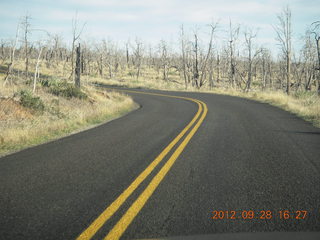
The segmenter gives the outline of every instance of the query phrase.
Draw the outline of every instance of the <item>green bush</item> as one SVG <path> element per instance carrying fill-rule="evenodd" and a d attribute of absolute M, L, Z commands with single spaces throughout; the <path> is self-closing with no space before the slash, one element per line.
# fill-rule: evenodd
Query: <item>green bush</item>
<path fill-rule="evenodd" d="M 38 97 L 33 96 L 31 92 L 26 90 L 21 90 L 20 93 L 20 104 L 25 107 L 36 111 L 43 112 L 45 108 L 43 101 Z"/>
<path fill-rule="evenodd" d="M 56 82 L 51 84 L 50 83 L 49 92 L 57 96 L 62 96 L 67 98 L 71 98 L 73 97 L 81 99 L 86 99 L 87 97 L 88 96 L 84 93 L 78 88 L 77 88 L 72 84 L 65 82 Z"/>
<path fill-rule="evenodd" d="M 132 71 L 130 71 L 126 74 L 131 77 L 132 77 L 136 75 L 136 73 Z"/>
<path fill-rule="evenodd" d="M 43 79 L 39 79 L 39 84 L 40 82 L 41 86 L 46 87 L 50 87 L 50 86 L 54 80 L 49 78 L 45 78 Z"/>

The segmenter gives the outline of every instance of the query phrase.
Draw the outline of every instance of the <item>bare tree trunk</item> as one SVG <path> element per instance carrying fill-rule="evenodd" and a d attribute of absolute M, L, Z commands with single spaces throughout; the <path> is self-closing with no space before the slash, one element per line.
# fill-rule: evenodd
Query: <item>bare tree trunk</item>
<path fill-rule="evenodd" d="M 198 39 L 197 34 L 194 34 L 195 40 L 194 50 L 195 52 L 195 56 L 194 71 L 193 76 L 194 82 L 197 88 L 199 88 L 199 84 L 198 82 L 199 76 L 198 59 Z"/>
<path fill-rule="evenodd" d="M 127 67 L 129 68 L 130 67 L 129 62 L 130 58 L 129 60 L 129 55 L 128 42 L 126 45 L 126 59 Z"/>
<path fill-rule="evenodd" d="M 282 50 L 285 56 L 286 64 L 286 92 L 289 96 L 290 93 L 290 89 L 291 79 L 290 80 L 291 74 L 291 39 L 292 35 L 291 24 L 291 11 L 289 7 L 288 5 L 278 17 L 279 25 L 275 28 L 277 35 L 277 39 L 279 42 L 282 48 Z"/>
<path fill-rule="evenodd" d="M 318 70 L 316 75 L 318 84 L 318 87 L 317 92 L 318 90 L 318 95 L 320 95 L 320 42 L 319 44 L 320 40 L 320 36 L 319 35 L 315 35 L 316 44 L 317 50 L 318 62 L 318 66 L 317 70 Z M 320 23 L 316 26 L 319 28 L 320 28 Z"/>
<path fill-rule="evenodd" d="M 141 72 L 142 56 L 142 43 L 137 39 L 136 38 L 136 42 L 135 57 L 135 61 L 134 59 L 135 63 L 134 64 L 137 69 L 136 75 L 136 79 L 138 80 L 140 76 Z"/>
<path fill-rule="evenodd" d="M 80 88 L 80 80 L 81 68 L 80 70 L 81 66 L 81 60 L 80 62 L 81 57 L 80 44 L 80 42 L 78 46 L 76 49 L 76 59 L 75 76 L 75 86 L 78 88 Z"/>
<path fill-rule="evenodd" d="M 288 36 L 286 39 L 288 48 L 287 51 L 286 61 L 287 65 L 287 94 L 290 95 L 290 88 L 291 83 L 290 79 L 291 75 L 291 12 L 288 8 L 288 12 L 286 14 L 286 23 L 287 27 L 286 28 L 287 32 L 287 36 Z"/>
<path fill-rule="evenodd" d="M 183 74 L 185 85 L 185 89 L 187 89 L 188 85 L 187 73 L 186 68 L 186 62 L 185 45 L 184 32 L 184 28 L 182 24 L 181 29 L 181 42 L 182 58 L 182 64 Z"/>
<path fill-rule="evenodd" d="M 72 19 L 72 36 L 73 34 L 72 43 L 71 60 L 71 74 L 69 78 L 72 79 L 74 75 L 74 56 L 75 44 L 76 42 L 80 37 L 85 26 L 85 22 L 82 26 L 81 30 L 79 31 L 78 32 L 78 27 L 77 12 L 75 18 Z"/>
<path fill-rule="evenodd" d="M 320 38 L 319 36 L 316 40 L 317 47 L 318 59 L 318 72 L 317 77 L 318 87 L 317 92 L 318 90 L 318 95 L 320 95 L 320 48 L 319 44 Z"/>
<path fill-rule="evenodd" d="M 41 45 L 39 53 L 37 60 L 36 67 L 34 75 L 33 88 L 33 93 L 35 92 L 36 88 L 37 75 L 38 77 L 39 75 L 39 69 L 40 59 L 43 48 Z"/>
<path fill-rule="evenodd" d="M 255 37 L 256 37 L 256 33 L 253 33 L 252 30 L 248 30 L 244 33 L 245 37 L 246 45 L 248 53 L 248 67 L 247 72 L 248 70 L 248 76 L 246 85 L 245 90 L 246 92 L 250 91 L 252 79 L 252 67 L 253 59 L 257 56 L 258 52 L 255 53 L 253 57 L 252 54 L 252 50 L 253 44 L 252 42 Z"/>
<path fill-rule="evenodd" d="M 207 65 L 208 60 L 211 54 L 213 42 L 213 37 L 216 27 L 217 27 L 217 23 L 213 23 L 209 26 L 211 27 L 211 32 L 210 37 L 209 44 L 206 56 L 204 60 L 205 61 L 202 61 L 200 80 L 199 84 L 199 88 L 204 85 L 205 81 L 205 77 Z M 211 63 L 211 65 L 211 69 L 213 66 Z M 210 70 L 213 71 L 212 69 Z"/>
<path fill-rule="evenodd" d="M 221 82 L 220 81 L 220 57 L 218 53 L 217 55 L 217 83 Z"/>
<path fill-rule="evenodd" d="M 8 68 L 6 73 L 6 77 L 5 75 L 3 86 L 5 86 L 12 71 L 14 64 L 15 56 L 15 52 L 18 39 L 19 35 L 20 24 L 18 24 L 16 32 L 16 36 L 14 44 L 12 48 L 12 49 L 10 57 L 10 63 L 8 64 Z"/>
<path fill-rule="evenodd" d="M 25 76 L 26 80 L 28 79 L 28 75 L 29 61 L 29 57 L 28 42 L 28 38 L 30 23 L 30 16 L 26 15 L 27 16 L 24 16 L 22 23 L 23 28 L 24 26 L 24 45 L 25 63 Z"/>
<path fill-rule="evenodd" d="M 232 23 L 230 20 L 229 26 L 229 30 L 230 38 L 229 42 L 230 54 L 230 64 L 229 77 L 229 81 L 232 87 L 235 87 L 235 83 L 236 81 L 235 77 L 236 71 L 235 60 L 234 56 L 235 46 L 235 41 L 237 40 L 240 28 L 239 27 L 239 26 L 235 28 L 232 27 Z"/>

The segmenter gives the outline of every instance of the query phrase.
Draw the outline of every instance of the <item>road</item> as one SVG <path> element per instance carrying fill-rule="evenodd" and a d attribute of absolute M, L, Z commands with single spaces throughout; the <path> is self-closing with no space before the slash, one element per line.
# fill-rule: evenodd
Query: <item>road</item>
<path fill-rule="evenodd" d="M 120 118 L 92 129 L 0 158 L 0 239 L 55 239 L 117 239 L 132 239 L 203 235 L 242 232 L 320 232 L 320 130 L 291 114 L 269 105 L 235 97 L 210 94 L 136 90 L 128 93 L 139 104 L 140 108 Z M 195 100 L 137 93 L 136 91 L 191 98 Z M 214 219 L 216 211 L 225 211 L 219 215 L 223 219 Z M 289 214 L 289 219 L 284 219 L 284 213 Z M 150 166 L 153 161 L 159 159 L 158 163 Z"/>

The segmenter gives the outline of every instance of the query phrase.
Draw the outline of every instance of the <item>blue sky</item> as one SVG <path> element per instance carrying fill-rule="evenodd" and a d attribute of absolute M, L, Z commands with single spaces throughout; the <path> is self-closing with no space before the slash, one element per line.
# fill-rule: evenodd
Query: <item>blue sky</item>
<path fill-rule="evenodd" d="M 179 27 L 182 23 L 191 33 L 195 28 L 202 32 L 202 39 L 206 39 L 209 31 L 207 26 L 212 20 L 219 21 L 219 28 L 217 34 L 217 43 L 227 39 L 226 30 L 230 19 L 234 22 L 258 30 L 257 45 L 262 44 L 270 48 L 276 48 L 275 35 L 272 25 L 277 23 L 276 14 L 280 12 L 285 5 L 289 4 L 292 10 L 292 18 L 294 34 L 294 45 L 297 49 L 301 44 L 301 37 L 309 25 L 313 22 L 320 19 L 320 0 L 245 0 L 241 1 L 231 0 L 56 0 L 52 1 L 46 0 L 0 0 L 0 39 L 14 39 L 16 26 L 20 17 L 28 13 L 32 18 L 31 23 L 34 28 L 45 29 L 50 32 L 62 35 L 65 41 L 70 41 L 71 35 L 71 21 L 77 11 L 80 23 L 87 22 L 81 39 L 93 41 L 110 38 L 121 45 L 129 39 L 133 40 L 137 37 L 147 43 L 156 44 L 159 40 L 163 39 L 173 43 L 177 42 Z"/>

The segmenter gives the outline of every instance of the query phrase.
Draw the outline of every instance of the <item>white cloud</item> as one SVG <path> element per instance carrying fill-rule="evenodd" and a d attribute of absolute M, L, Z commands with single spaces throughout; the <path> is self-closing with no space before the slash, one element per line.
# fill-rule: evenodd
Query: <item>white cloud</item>
<path fill-rule="evenodd" d="M 298 35 L 304 32 L 305 27 L 313 21 L 319 20 L 318 6 L 319 0 L 220 0 L 56 0 L 54 2 L 43 0 L 40 5 L 38 0 L 29 0 L 28 4 L 24 3 L 14 5 L 7 0 L 0 0 L 0 29 L 12 30 L 11 35 L 14 36 L 17 18 L 27 11 L 33 16 L 32 24 L 37 27 L 45 28 L 49 31 L 62 33 L 67 37 L 71 30 L 71 21 L 78 10 L 79 25 L 86 21 L 85 36 L 100 38 L 111 36 L 114 40 L 125 41 L 129 38 L 133 39 L 137 36 L 143 40 L 155 42 L 161 39 L 177 39 L 179 24 L 185 23 L 186 30 L 193 29 L 195 25 L 200 27 L 204 41 L 208 35 L 206 24 L 210 23 L 213 19 L 221 23 L 217 34 L 218 38 L 223 40 L 227 39 L 226 33 L 230 18 L 234 24 L 240 23 L 242 27 L 247 26 L 259 30 L 257 39 L 257 43 L 274 43 L 274 31 L 271 25 L 276 23 L 276 16 L 286 4 L 290 3 L 293 13 L 294 32 Z"/>

